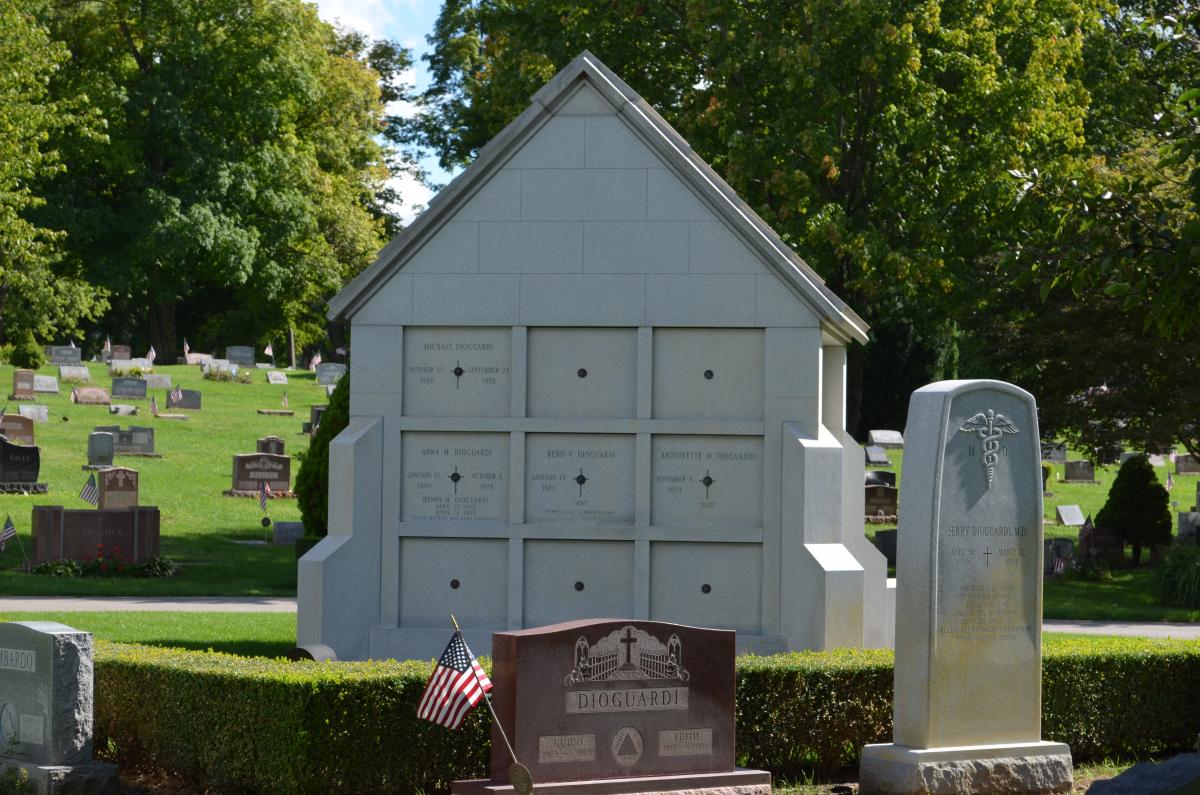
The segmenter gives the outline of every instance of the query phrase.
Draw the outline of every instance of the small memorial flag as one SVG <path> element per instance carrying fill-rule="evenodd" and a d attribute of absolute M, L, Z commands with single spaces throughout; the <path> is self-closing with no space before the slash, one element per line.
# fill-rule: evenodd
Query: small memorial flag
<path fill-rule="evenodd" d="M 1169 492 L 1174 488 L 1175 484 L 1172 474 L 1168 469 L 1167 473 L 1165 485 L 1165 489 Z"/>
<path fill-rule="evenodd" d="M 150 402 L 150 409 L 152 416 L 158 417 L 159 413 L 158 405 L 155 397 L 151 395 Z"/>
<path fill-rule="evenodd" d="M 190 352 L 190 347 L 185 337 L 183 340 L 183 352 L 186 357 Z"/>
<path fill-rule="evenodd" d="M 106 334 L 106 340 L 102 350 L 106 353 L 111 353 L 111 341 L 110 337 Z"/>
<path fill-rule="evenodd" d="M 69 347 L 73 349 L 77 346 L 75 344 L 72 338 L 70 341 L 69 339 Z"/>
<path fill-rule="evenodd" d="M 177 385 L 174 389 L 169 392 L 168 397 L 168 408 L 176 406 L 182 402 L 183 396 L 181 388 Z"/>
<path fill-rule="evenodd" d="M 269 342 L 266 346 L 264 350 L 264 355 L 270 357 L 274 357 L 272 344 Z"/>
<path fill-rule="evenodd" d="M 451 729 L 458 729 L 467 714 L 492 688 L 492 684 L 462 637 L 461 632 L 456 631 L 436 665 L 417 708 L 417 716 Z"/>
<path fill-rule="evenodd" d="M 259 482 L 259 499 L 260 509 L 265 513 L 267 509 L 267 503 L 272 494 L 269 484 L 264 480 Z"/>
<path fill-rule="evenodd" d="M 288 408 L 288 397 L 285 391 L 282 396 L 282 405 L 284 409 Z"/>
<path fill-rule="evenodd" d="M 73 388 L 70 397 L 71 403 L 76 403 L 78 400 L 78 388 Z"/>
<path fill-rule="evenodd" d="M 0 533 L 0 552 L 5 551 L 7 542 L 17 537 L 16 531 L 11 516 L 7 516 L 3 529 Z"/>
<path fill-rule="evenodd" d="M 95 506 L 98 506 L 98 490 L 96 480 L 94 474 L 89 474 L 88 480 L 83 487 L 79 495 L 81 499 Z"/>
<path fill-rule="evenodd" d="M 317 366 L 321 363 L 322 359 L 320 352 L 316 352 L 310 361 L 309 370 L 315 370 Z"/>
<path fill-rule="evenodd" d="M 155 362 L 156 356 L 156 352 L 153 345 L 152 345 L 147 353 L 145 358 L 152 364 Z"/>
<path fill-rule="evenodd" d="M 1086 549 L 1090 546 L 1093 530 L 1092 517 L 1089 515 L 1081 527 L 1079 534 L 1079 541 L 1081 552 L 1086 552 Z"/>
<path fill-rule="evenodd" d="M 1053 575 L 1062 575 L 1065 571 L 1065 558 L 1059 557 L 1053 561 Z"/>

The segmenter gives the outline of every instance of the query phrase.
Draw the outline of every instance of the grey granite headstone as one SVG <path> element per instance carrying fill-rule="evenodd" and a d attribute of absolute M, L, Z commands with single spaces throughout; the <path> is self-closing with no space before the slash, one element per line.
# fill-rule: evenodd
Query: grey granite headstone
<path fill-rule="evenodd" d="M 169 389 L 172 385 L 171 377 L 169 375 L 149 374 L 145 374 L 143 378 L 148 388 L 156 388 Z"/>
<path fill-rule="evenodd" d="M 37 404 L 27 404 L 18 406 L 21 416 L 31 419 L 36 422 L 44 423 L 48 422 L 48 415 L 49 411 L 48 406 Z"/>
<path fill-rule="evenodd" d="M 250 346 L 230 346 L 226 348 L 226 358 L 230 363 L 235 364 L 254 367 L 256 354 L 255 348 Z"/>
<path fill-rule="evenodd" d="M 1093 462 L 1085 460 L 1067 461 L 1064 466 L 1064 476 L 1063 480 L 1067 482 L 1082 482 L 1089 483 L 1095 481 L 1095 472 Z"/>
<path fill-rule="evenodd" d="M 865 449 L 866 462 L 868 466 L 893 466 L 884 448 L 877 445 L 868 445 Z"/>
<path fill-rule="evenodd" d="M 82 365 L 60 365 L 58 378 L 63 381 L 69 381 L 83 383 L 88 383 L 90 379 L 88 368 Z"/>
<path fill-rule="evenodd" d="M 38 375 L 34 375 L 34 392 L 41 393 L 58 394 L 59 390 L 58 380 L 55 376 Z"/>
<path fill-rule="evenodd" d="M 0 623 L 0 765 L 14 765 L 27 771 L 35 792 L 110 792 L 116 789 L 117 766 L 92 760 L 92 743 L 94 691 L 92 635 L 55 622 L 31 621 Z"/>
<path fill-rule="evenodd" d="M 1176 474 L 1196 474 L 1200 473 L 1200 463 L 1194 456 L 1190 455 L 1177 455 L 1175 458 L 1175 468 Z"/>
<path fill-rule="evenodd" d="M 886 448 L 904 448 L 904 437 L 900 432 L 893 430 L 870 430 L 868 437 L 868 441 L 870 445 L 877 445 Z"/>
<path fill-rule="evenodd" d="M 1084 523 L 1084 518 L 1080 506 L 1072 504 L 1073 505 L 1059 505 L 1056 510 L 1058 523 L 1065 526 L 1082 526 Z"/>
<path fill-rule="evenodd" d="M 260 438 L 256 441 L 256 452 L 261 453 L 267 453 L 277 455 L 285 455 L 285 440 L 277 436 L 268 436 Z"/>
<path fill-rule="evenodd" d="M 111 393 L 112 397 L 143 399 L 147 398 L 147 389 L 148 385 L 147 381 L 141 378 L 131 377 L 116 377 L 112 378 Z"/>
<path fill-rule="evenodd" d="M 113 450 L 116 455 L 132 455 L 151 456 L 155 455 L 155 431 L 153 427 L 139 426 L 132 426 L 127 429 L 122 429 L 118 426 L 96 426 L 93 431 L 100 433 L 108 433 L 114 436 Z"/>
<path fill-rule="evenodd" d="M 110 414 L 121 416 L 136 416 L 139 412 L 138 407 L 126 404 L 114 404 L 110 406 Z"/>
<path fill-rule="evenodd" d="M 334 385 L 347 372 L 347 365 L 339 363 L 323 363 L 316 366 L 316 376 L 318 384 L 325 385 Z"/>
<path fill-rule="evenodd" d="M 1177 534 L 1178 541 L 1189 541 L 1193 543 L 1200 542 L 1200 512 L 1180 512 L 1176 515 L 1178 519 Z"/>
<path fill-rule="evenodd" d="M 278 545 L 293 545 L 300 537 L 304 535 L 304 526 L 302 522 L 275 522 L 272 526 L 272 543 Z"/>
<path fill-rule="evenodd" d="M 82 361 L 82 355 L 81 351 L 78 347 L 66 346 L 49 346 L 48 353 L 51 363 L 59 365 L 79 365 Z"/>
<path fill-rule="evenodd" d="M 1067 456 L 1067 447 L 1065 443 L 1049 441 L 1041 441 L 1041 457 L 1043 461 L 1048 461 L 1054 463 L 1065 463 Z"/>
<path fill-rule="evenodd" d="M 115 447 L 113 433 L 105 432 L 94 432 L 89 435 L 88 446 L 88 463 L 90 467 L 112 466 Z"/>
<path fill-rule="evenodd" d="M 268 371 L 267 376 L 268 384 L 287 385 L 288 381 L 287 375 L 285 373 L 278 371 Z"/>
<path fill-rule="evenodd" d="M 1132 458 L 1141 454 L 1136 452 L 1123 450 L 1120 454 L 1118 460 L 1118 464 L 1123 465 L 1127 461 Z"/>
<path fill-rule="evenodd" d="M 1200 791 L 1200 753 L 1187 753 L 1178 755 L 1164 762 L 1142 762 L 1134 765 L 1112 779 L 1092 782 L 1087 791 L 1087 795 L 1189 795 Z"/>
<path fill-rule="evenodd" d="M 201 392 L 194 390 L 180 390 L 178 394 L 178 399 L 173 399 L 174 392 L 168 392 L 167 407 L 169 409 L 178 408 L 182 409 L 201 410 Z"/>
<path fill-rule="evenodd" d="M 893 744 L 866 746 L 860 765 L 860 794 L 926 792 L 923 782 L 938 781 L 937 792 L 1001 792 L 1046 793 L 1070 791 L 1073 766 L 1068 746 L 1041 740 L 1042 495 L 1036 407 L 1032 395 L 1010 384 L 996 381 L 945 381 L 914 391 L 909 411 L 897 570 L 903 573 L 903 587 L 897 590 Z"/>

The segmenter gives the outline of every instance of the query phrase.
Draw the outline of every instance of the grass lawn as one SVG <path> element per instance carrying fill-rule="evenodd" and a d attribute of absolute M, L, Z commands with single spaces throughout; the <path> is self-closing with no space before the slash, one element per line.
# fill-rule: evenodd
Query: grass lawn
<path fill-rule="evenodd" d="M 0 621 L 55 621 L 93 634 L 97 639 L 200 650 L 211 650 L 247 656 L 281 657 L 296 645 L 296 616 L 291 613 L 242 612 L 238 613 L 210 612 L 120 611 L 104 612 L 0 612 Z"/>
<path fill-rule="evenodd" d="M 1043 614 L 1045 618 L 1056 619 L 1142 621 L 1200 622 L 1200 609 L 1173 608 L 1161 605 L 1155 600 L 1150 587 L 1152 574 L 1149 570 L 1114 571 L 1111 582 L 1086 581 L 1067 578 L 1049 578 L 1044 581 L 1044 597 Z"/>
<path fill-rule="evenodd" d="M 309 407 L 328 402 L 311 371 L 288 372 L 289 386 L 267 385 L 265 371 L 252 370 L 252 385 L 204 380 L 198 366 L 156 366 L 155 373 L 170 375 L 173 384 L 201 391 L 203 410 L 188 413 L 189 422 L 154 419 L 149 412 L 149 401 L 117 400 L 139 406 L 137 417 L 115 417 L 106 407 L 75 405 L 68 400 L 72 385 L 60 382 L 59 395 L 38 394 L 38 401 L 50 408 L 50 423 L 35 423 L 36 440 L 41 450 L 41 480 L 49 485 L 48 495 L 0 495 L 0 517 L 11 514 L 26 552 L 31 555 L 31 508 L 36 505 L 61 505 L 68 508 L 90 508 L 78 495 L 89 474 L 80 468 L 86 463 L 87 435 L 98 425 L 143 425 L 155 428 L 155 447 L 164 458 L 118 457 L 114 463 L 140 472 L 140 504 L 158 506 L 161 513 L 161 552 L 181 565 L 177 577 L 162 579 L 51 578 L 20 573 L 20 545 L 10 542 L 0 557 L 0 592 L 9 595 L 294 595 L 296 580 L 295 554 L 290 547 L 252 546 L 234 542 L 265 538 L 257 499 L 225 497 L 221 492 L 230 487 L 233 454 L 254 452 L 256 439 L 270 434 L 284 438 L 289 455 L 307 449 L 308 437 L 300 433 L 301 422 L 308 420 Z M 269 515 L 273 521 L 299 521 L 295 499 L 277 499 L 270 502 Z M 110 387 L 106 365 L 88 364 L 92 385 Z M 295 417 L 258 415 L 255 410 L 280 408 L 285 390 Z M 13 367 L 0 365 L 0 388 L 10 392 Z M 165 390 L 150 390 L 165 408 Z M 38 373 L 57 376 L 57 367 L 47 366 Z M 293 458 L 292 475 L 295 479 L 300 463 Z M 8 403 L 8 411 L 16 412 L 15 403 Z"/>

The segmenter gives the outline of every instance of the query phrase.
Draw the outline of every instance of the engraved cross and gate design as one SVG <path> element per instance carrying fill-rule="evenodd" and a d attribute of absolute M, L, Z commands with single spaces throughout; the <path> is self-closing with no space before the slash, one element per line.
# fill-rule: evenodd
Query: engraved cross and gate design
<path fill-rule="evenodd" d="M 690 674 L 682 665 L 682 643 L 677 634 L 671 634 L 665 644 L 646 631 L 627 625 L 590 644 L 585 636 L 580 636 L 575 645 L 575 666 L 566 676 L 564 684 L 569 685 L 600 681 L 675 680 L 687 682 Z"/>

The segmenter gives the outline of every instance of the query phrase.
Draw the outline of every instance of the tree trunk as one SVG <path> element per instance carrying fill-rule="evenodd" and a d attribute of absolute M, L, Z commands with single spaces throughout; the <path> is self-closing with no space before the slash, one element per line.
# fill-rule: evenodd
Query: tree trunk
<path fill-rule="evenodd" d="M 1137 567 L 1140 563 L 1142 551 L 1142 544 L 1138 543 L 1132 543 L 1132 563 L 1134 567 Z"/>
<path fill-rule="evenodd" d="M 175 301 L 152 303 L 149 308 L 148 317 L 149 334 L 150 342 L 155 350 L 157 358 L 165 364 L 174 363 L 177 355 L 175 341 L 177 336 L 175 319 L 176 311 Z"/>

